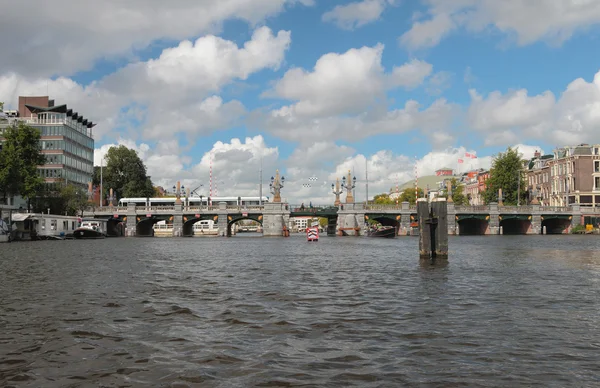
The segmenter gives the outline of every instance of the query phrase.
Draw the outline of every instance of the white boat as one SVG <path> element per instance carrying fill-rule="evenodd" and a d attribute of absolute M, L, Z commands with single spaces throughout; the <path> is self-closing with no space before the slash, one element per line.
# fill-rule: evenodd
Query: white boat
<path fill-rule="evenodd" d="M 208 236 L 219 236 L 219 229 L 212 220 L 203 220 L 195 223 L 192 228 L 193 232 L 193 236 L 197 237 Z"/>
<path fill-rule="evenodd" d="M 15 240 L 32 240 L 63 239 L 72 236 L 74 231 L 80 225 L 80 218 L 75 216 L 68 216 L 38 213 L 13 213 L 12 217 L 13 227 L 12 234 Z"/>
<path fill-rule="evenodd" d="M 106 237 L 107 224 L 107 220 L 99 219 L 88 219 L 86 220 L 82 220 L 81 224 L 73 233 L 73 237 L 77 239 L 100 239 Z"/>

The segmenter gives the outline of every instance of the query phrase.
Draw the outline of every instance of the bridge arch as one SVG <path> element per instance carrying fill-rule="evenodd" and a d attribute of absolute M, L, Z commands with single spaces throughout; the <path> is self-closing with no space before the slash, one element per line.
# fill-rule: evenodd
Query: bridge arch
<path fill-rule="evenodd" d="M 401 221 L 402 217 L 400 214 L 374 213 L 369 213 L 364 215 L 365 222 L 369 223 L 369 221 L 374 221 L 379 223 L 384 226 L 393 226 L 396 231 L 396 236 L 400 229 Z"/>
<path fill-rule="evenodd" d="M 246 220 L 250 220 L 258 222 L 262 229 L 263 223 L 263 214 L 243 214 L 241 215 L 235 214 L 233 215 L 227 215 L 227 225 L 226 236 L 229 237 L 233 236 L 232 230 L 234 225 L 240 221 Z"/>
<path fill-rule="evenodd" d="M 542 228 L 541 233 L 544 233 L 544 227 L 545 229 L 545 234 L 560 234 L 567 233 L 571 225 L 572 219 L 572 215 L 566 215 L 551 214 L 547 215 L 541 215 L 541 224 Z"/>
<path fill-rule="evenodd" d="M 107 220 L 107 236 L 114 237 L 120 237 L 125 236 L 125 225 L 127 221 L 127 216 L 120 216 L 118 217 L 112 217 Z"/>
<path fill-rule="evenodd" d="M 154 232 L 153 227 L 157 222 L 162 221 L 166 221 L 172 223 L 174 216 L 170 215 L 154 215 L 149 217 L 145 216 L 136 216 L 136 236 L 143 237 L 154 237 Z"/>
<path fill-rule="evenodd" d="M 502 235 L 520 235 L 527 234 L 531 227 L 531 222 L 532 216 L 524 214 L 500 214 L 499 217 L 499 225 L 502 229 Z"/>
<path fill-rule="evenodd" d="M 483 235 L 487 234 L 489 225 L 489 221 L 490 217 L 488 214 L 460 214 L 455 216 L 455 220 L 458 226 L 458 235 Z"/>
<path fill-rule="evenodd" d="M 197 214 L 193 215 L 184 215 L 183 218 L 182 236 L 186 237 L 190 237 L 195 235 L 194 226 L 197 223 L 201 221 L 213 221 L 214 224 L 217 224 L 219 220 L 219 216 L 212 214 Z"/>

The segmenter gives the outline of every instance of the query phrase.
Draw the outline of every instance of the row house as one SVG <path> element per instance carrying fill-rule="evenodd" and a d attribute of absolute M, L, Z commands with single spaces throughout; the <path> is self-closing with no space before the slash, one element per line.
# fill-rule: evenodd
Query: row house
<path fill-rule="evenodd" d="M 484 201 L 482 195 L 486 188 L 486 182 L 490 175 L 489 171 L 481 169 L 469 173 L 466 178 L 464 182 L 464 186 L 465 188 L 464 192 L 469 200 L 469 204 L 473 206 L 484 205 Z"/>
<path fill-rule="evenodd" d="M 583 206 L 595 206 L 600 203 L 600 145 L 579 144 L 581 145 L 558 148 L 553 151 L 552 157 L 546 160 L 547 170 L 540 171 L 541 182 L 532 184 L 533 192 L 546 192 L 549 198 L 546 202 L 551 206 L 566 206 L 570 204 L 579 204 Z"/>
<path fill-rule="evenodd" d="M 550 167 L 549 162 L 554 159 L 554 154 L 543 155 L 538 151 L 536 150 L 532 159 L 528 162 L 527 171 L 526 170 L 529 196 L 529 201 L 533 203 L 538 203 L 543 206 L 551 206 L 552 186 L 550 176 Z"/>

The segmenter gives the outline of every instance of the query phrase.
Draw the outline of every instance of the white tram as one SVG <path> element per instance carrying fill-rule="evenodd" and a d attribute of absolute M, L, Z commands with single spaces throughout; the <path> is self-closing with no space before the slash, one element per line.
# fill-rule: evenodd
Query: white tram
<path fill-rule="evenodd" d="M 229 206 L 258 206 L 260 203 L 260 197 L 256 196 L 257 197 L 192 197 L 186 198 L 182 197 L 181 201 L 188 206 L 203 206 L 212 205 L 217 206 L 220 202 L 224 202 Z M 176 201 L 176 197 L 149 198 L 145 198 L 121 198 L 117 205 L 125 207 L 134 202 L 136 206 L 144 207 L 161 206 L 174 206 Z M 263 195 L 262 199 L 262 203 L 269 202 L 269 197 Z"/>

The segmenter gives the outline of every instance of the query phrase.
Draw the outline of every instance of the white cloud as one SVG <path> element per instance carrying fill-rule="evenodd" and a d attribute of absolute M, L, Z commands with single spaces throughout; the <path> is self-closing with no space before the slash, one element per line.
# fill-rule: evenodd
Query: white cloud
<path fill-rule="evenodd" d="M 404 87 L 408 89 L 415 88 L 423 83 L 426 77 L 430 75 L 433 69 L 433 66 L 425 61 L 413 59 L 409 62 L 398 67 L 394 67 L 391 76 L 390 75 L 391 85 L 398 87 Z"/>
<path fill-rule="evenodd" d="M 343 54 L 331 53 L 323 55 L 316 63 L 312 72 L 297 68 L 288 71 L 265 95 L 295 101 L 295 103 L 273 110 L 266 115 L 254 112 L 251 122 L 260 129 L 266 129 L 282 139 L 298 142 L 331 141 L 336 139 L 353 140 L 366 138 L 376 134 L 387 133 L 401 133 L 413 129 L 439 129 L 445 127 L 453 113 L 453 107 L 444 100 L 438 100 L 425 110 L 415 101 L 407 101 L 403 109 L 388 110 L 386 92 L 399 86 L 410 90 L 421 84 L 432 71 L 432 66 L 425 61 L 413 60 L 386 73 L 381 63 L 384 46 L 379 44 L 372 47 L 364 47 L 349 50 Z"/>
<path fill-rule="evenodd" d="M 143 138 L 167 139 L 178 133 L 187 133 L 191 138 L 234 125 L 246 111 L 240 101 L 224 102 L 220 96 L 212 94 L 236 80 L 244 80 L 251 74 L 263 69 L 278 69 L 290 44 L 290 33 L 283 30 L 274 35 L 266 26 L 256 29 L 249 41 L 239 48 L 235 43 L 213 36 L 200 37 L 194 43 L 184 42 L 173 48 L 165 49 L 157 59 L 131 64 L 85 87 L 64 76 L 55 80 L 39 78 L 32 80 L 13 73 L 0 77 L 0 99 L 16 108 L 18 95 L 50 95 L 59 103 L 66 103 L 98 124 L 94 129 L 97 140 L 116 129 L 126 130 L 131 120 L 142 123 L 139 133 Z M 133 105 L 137 109 L 125 109 Z"/>
<path fill-rule="evenodd" d="M 331 22 L 343 29 L 351 30 L 365 25 L 372 22 L 379 20 L 387 5 L 393 4 L 393 0 L 363 0 L 342 5 L 337 5 L 331 10 L 323 14 L 322 20 L 326 22 Z"/>
<path fill-rule="evenodd" d="M 402 35 L 400 39 L 401 44 L 412 49 L 435 46 L 446 36 L 454 30 L 462 28 L 472 32 L 480 32 L 492 28 L 503 33 L 509 38 L 521 46 L 530 44 L 543 39 L 551 44 L 560 44 L 569 39 L 576 32 L 600 23 L 600 2 L 593 0 L 557 0 L 544 2 L 542 6 L 536 2 L 521 0 L 422 0 L 428 7 L 429 19 L 415 21 L 411 29 Z"/>
<path fill-rule="evenodd" d="M 325 141 L 341 140 L 356 141 L 380 134 L 402 134 L 414 129 L 422 129 L 424 134 L 447 126 L 456 112 L 456 106 L 447 103 L 443 98 L 424 109 L 415 101 L 408 101 L 403 108 L 388 111 L 382 107 L 351 117 L 342 117 L 334 116 L 322 118 L 308 119 L 300 118 L 288 109 L 281 109 L 273 112 L 265 118 L 261 117 L 255 125 L 267 130 L 279 138 L 290 141 L 311 143 L 316 140 Z"/>
<path fill-rule="evenodd" d="M 281 108 L 279 113 L 284 115 L 290 112 L 301 117 L 321 117 L 342 114 L 358 113 L 363 111 L 378 98 L 384 98 L 386 90 L 397 87 L 415 88 L 431 73 L 432 66 L 424 61 L 415 60 L 393 69 L 391 74 L 386 74 L 381 63 L 384 47 L 381 43 L 372 47 L 363 47 L 356 49 L 351 49 L 342 54 L 330 53 L 324 55 L 318 59 L 312 72 L 299 68 L 291 69 L 275 84 L 274 89 L 265 94 L 299 102 L 292 105 Z"/>
<path fill-rule="evenodd" d="M 586 142 L 597 143 L 597 131 L 600 126 L 600 71 L 595 74 L 592 83 L 580 78 L 570 83 L 557 100 L 550 90 L 534 96 L 529 96 L 527 90 L 523 89 L 503 94 L 497 91 L 491 93 L 485 98 L 473 90 L 470 91 L 472 102 L 468 112 L 468 118 L 471 127 L 487 137 L 485 141 L 485 145 L 494 145 L 512 143 L 522 140 L 541 140 L 558 144 L 574 144 Z"/>
<path fill-rule="evenodd" d="M 3 42 L 3 54 L 0 58 L 0 73 L 17 72 L 26 76 L 48 77 L 54 75 L 72 75 L 78 71 L 90 69 L 96 60 L 124 57 L 133 58 L 137 49 L 144 49 L 157 40 L 176 41 L 203 34 L 218 32 L 223 21 L 231 19 L 239 19 L 255 25 L 270 16 L 281 12 L 285 6 L 297 3 L 312 5 L 313 0 L 181 0 L 174 3 L 156 0 L 104 0 L 100 2 L 91 0 L 57 0 L 50 2 L 36 2 L 34 7 L 30 1 L 18 1 L 3 9 L 0 21 L 4 29 L 11 32 L 11 38 Z"/>

